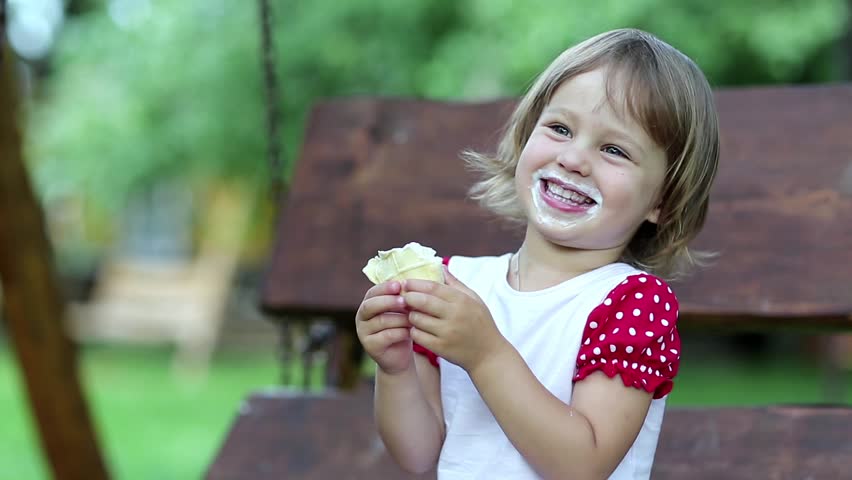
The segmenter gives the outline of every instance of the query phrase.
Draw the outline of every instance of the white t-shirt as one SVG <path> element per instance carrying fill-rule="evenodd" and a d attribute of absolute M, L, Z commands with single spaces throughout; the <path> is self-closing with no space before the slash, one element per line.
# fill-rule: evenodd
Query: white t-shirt
<path fill-rule="evenodd" d="M 649 478 L 664 412 L 666 395 L 676 374 L 680 356 L 680 341 L 676 331 L 677 301 L 670 289 L 662 280 L 622 263 L 607 265 L 541 291 L 521 292 L 513 289 L 506 280 L 511 253 L 496 257 L 453 257 L 448 265 L 451 273 L 477 293 L 488 307 L 498 329 L 517 350 L 541 383 L 567 405 L 571 400 L 573 383 L 600 369 L 612 378 L 618 372 L 626 385 L 654 392 L 654 397 L 640 433 L 610 479 L 615 480 L 636 480 Z M 438 463 L 439 480 L 506 479 L 536 479 L 540 478 L 509 441 L 464 370 L 443 359 L 436 359 L 440 369 L 442 403 L 446 428 L 446 436 Z"/>

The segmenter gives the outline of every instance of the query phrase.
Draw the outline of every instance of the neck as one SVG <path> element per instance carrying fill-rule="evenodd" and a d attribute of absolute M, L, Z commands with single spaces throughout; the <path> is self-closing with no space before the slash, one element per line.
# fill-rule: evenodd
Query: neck
<path fill-rule="evenodd" d="M 518 274 L 512 282 L 517 290 L 528 291 L 533 291 L 552 287 L 570 279 L 608 264 L 617 262 L 621 254 L 621 250 L 589 250 L 570 248 L 555 244 L 542 237 L 534 228 L 528 226 L 525 238 L 515 258 L 510 273 L 517 267 Z"/>

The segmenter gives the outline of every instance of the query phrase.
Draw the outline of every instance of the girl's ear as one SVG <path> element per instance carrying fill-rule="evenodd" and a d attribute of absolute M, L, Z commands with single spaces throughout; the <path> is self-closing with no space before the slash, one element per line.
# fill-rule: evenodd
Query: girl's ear
<path fill-rule="evenodd" d="M 661 208 L 658 206 L 653 209 L 649 211 L 645 219 L 650 222 L 654 224 L 658 223 L 659 216 Z"/>
<path fill-rule="evenodd" d="M 658 192 L 656 196 L 655 205 L 647 214 L 645 218 L 648 222 L 656 225 L 658 224 L 661 211 L 663 204 L 662 193 Z"/>

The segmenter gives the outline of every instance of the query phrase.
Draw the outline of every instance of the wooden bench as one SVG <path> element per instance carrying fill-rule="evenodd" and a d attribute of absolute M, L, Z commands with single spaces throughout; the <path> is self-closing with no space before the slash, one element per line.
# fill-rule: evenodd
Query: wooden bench
<path fill-rule="evenodd" d="M 502 253 L 516 248 L 521 238 L 507 231 L 464 196 L 473 179 L 457 156 L 462 148 L 492 149 L 515 100 L 470 104 L 364 98 L 330 101 L 316 106 L 308 124 L 304 146 L 278 226 L 278 239 L 262 293 L 263 309 L 289 322 L 320 316 L 333 319 L 338 328 L 333 376 L 336 385 L 345 389 L 359 385 L 358 363 L 362 359 L 354 333 L 354 313 L 369 283 L 360 271 L 366 260 L 377 251 L 414 240 L 436 248 L 441 255 L 477 255 Z M 709 219 L 695 246 L 720 252 L 716 265 L 676 285 L 681 304 L 681 326 L 754 330 L 792 328 L 819 331 L 852 330 L 852 112 L 852 85 L 717 90 L 722 132 L 722 162 L 713 191 Z M 782 407 L 668 410 L 653 478 L 844 478 L 852 468 L 852 408 Z M 371 457 L 376 441 L 371 429 L 368 394 L 348 394 L 326 397 L 259 395 L 250 397 L 210 470 L 210 478 L 362 478 L 397 478 L 358 466 L 365 457 L 384 465 L 381 455 Z"/>
<path fill-rule="evenodd" d="M 755 408 L 671 408 L 666 414 L 652 477 L 656 480 L 817 479 L 848 479 L 852 461 L 852 440 L 849 435 L 851 422 L 848 408 L 824 407 L 771 406 Z M 372 417 L 372 395 L 368 386 L 355 391 L 309 395 L 297 391 L 275 390 L 255 393 L 245 401 L 222 449 L 207 472 L 207 480 L 270 480 L 283 478 L 305 480 L 348 479 L 380 480 L 435 479 L 435 474 L 413 475 L 403 472 L 387 454 L 376 432 Z"/>

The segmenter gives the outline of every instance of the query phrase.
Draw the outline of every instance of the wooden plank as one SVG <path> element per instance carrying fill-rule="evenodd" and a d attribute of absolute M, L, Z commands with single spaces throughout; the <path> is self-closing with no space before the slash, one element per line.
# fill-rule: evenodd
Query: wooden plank
<path fill-rule="evenodd" d="M 372 412 L 372 392 L 363 387 L 354 394 L 329 392 L 314 395 L 280 389 L 254 393 L 244 402 L 222 446 L 209 468 L 205 478 L 209 480 L 228 480 L 247 479 L 258 480 L 287 478 L 292 480 L 361 479 L 435 479 L 434 473 L 422 475 L 410 475 L 401 470 L 388 455 L 376 432 Z"/>
<path fill-rule="evenodd" d="M 351 314 L 370 285 L 359 270 L 375 252 L 414 240 L 434 247 L 443 255 L 473 255 L 498 254 L 516 249 L 521 233 L 507 231 L 464 196 L 473 179 L 457 156 L 466 147 L 492 150 L 514 100 L 485 103 L 445 103 L 400 99 L 364 99 L 332 100 L 316 106 L 310 117 L 303 150 L 278 225 L 277 239 L 260 301 L 267 311 L 279 314 Z M 685 325 L 720 325 L 742 329 L 767 324 L 813 328 L 852 328 L 852 134 L 852 84 L 841 85 L 720 90 L 716 92 L 722 127 L 722 157 L 719 176 L 713 191 L 708 223 L 695 245 L 721 253 L 715 265 L 677 285 Z"/>
<path fill-rule="evenodd" d="M 655 480 L 782 479 L 826 478 L 831 479 L 847 478 L 852 468 L 852 408 L 778 406 L 774 407 L 690 409 L 669 408 L 664 421 L 652 476 Z M 372 394 L 369 388 L 363 388 L 353 393 L 343 394 L 299 395 L 282 389 L 255 393 L 247 399 L 207 473 L 207 480 L 274 479 L 397 479 L 434 478 L 434 474 L 418 476 L 404 474 L 391 460 L 377 436 L 372 418 Z"/>
<path fill-rule="evenodd" d="M 749 408 L 683 409 L 670 408 L 666 414 L 655 463 L 653 478 L 702 480 L 729 479 L 833 479 L 848 478 L 852 465 L 852 407 L 820 407 L 774 406 Z"/>
<path fill-rule="evenodd" d="M 717 96 L 722 128 L 722 159 L 706 227 L 696 243 L 699 247 L 717 250 L 721 255 L 714 267 L 703 271 L 678 287 L 682 310 L 694 313 L 749 314 L 768 317 L 846 317 L 848 327 L 852 327 L 852 159 L 852 112 L 852 84 L 828 86 L 746 89 L 720 92 Z"/>
<path fill-rule="evenodd" d="M 0 58 L 0 194 L 0 277 L 2 281 L 4 317 L 23 374 L 31 407 L 37 423 L 42 445 L 55 478 L 104 480 L 108 477 L 78 378 L 74 348 L 63 328 L 63 306 L 44 225 L 44 216 L 34 196 L 20 152 L 21 141 L 17 123 L 13 56 L 6 46 Z"/>
<path fill-rule="evenodd" d="M 263 292 L 262 304 L 271 311 L 285 314 L 354 312 L 369 283 L 361 272 L 362 265 L 379 250 L 416 240 L 445 252 L 471 255 L 510 247 L 519 239 L 508 236 L 473 203 L 463 199 L 473 177 L 466 174 L 457 159 L 460 146 L 489 146 L 496 138 L 486 123 L 498 128 L 496 120 L 509 114 L 510 102 L 476 105 L 460 105 L 398 100 L 361 99 L 322 103 L 315 108 L 308 123 L 303 151 L 292 181 L 289 195 L 279 223 L 277 238 Z M 479 234 L 473 235 L 458 227 L 469 225 Z"/>

